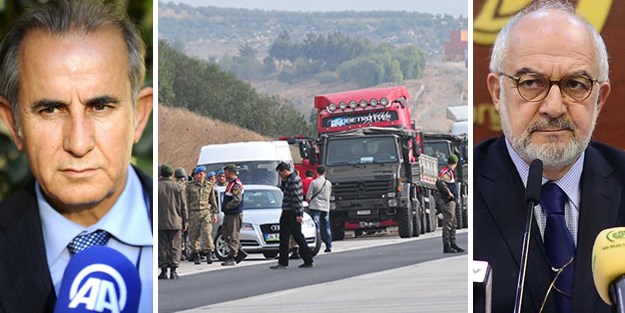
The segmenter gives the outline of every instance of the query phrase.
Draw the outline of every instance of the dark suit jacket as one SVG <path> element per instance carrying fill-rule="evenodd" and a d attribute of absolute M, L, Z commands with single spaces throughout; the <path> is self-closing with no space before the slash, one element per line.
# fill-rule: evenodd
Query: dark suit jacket
<path fill-rule="evenodd" d="M 474 221 L 473 225 L 474 237 L 474 259 L 488 261 L 493 269 L 492 312 L 513 312 L 517 279 L 520 263 L 527 208 L 524 202 L 525 187 L 507 151 L 504 136 L 483 142 L 474 148 Z M 623 198 L 625 153 L 592 141 L 586 151 L 581 181 L 581 193 L 577 247 L 575 256 L 573 312 L 611 312 L 610 307 L 603 303 L 595 289 L 591 268 L 591 254 L 595 238 L 600 231 L 606 228 L 625 225 L 625 202 Z M 533 219 L 525 289 L 522 312 L 538 312 L 552 277 L 536 220 Z M 555 298 L 551 292 L 544 312 L 555 312 Z"/>
<path fill-rule="evenodd" d="M 44 312 L 52 312 L 56 301 L 56 297 L 47 263 L 44 240 L 35 191 L 34 180 L 24 188 L 0 204 L 0 312 L 12 313 L 17 312 L 31 313 Z M 150 211 L 152 211 L 152 179 L 137 169 L 135 170 L 140 179 L 146 196 L 150 203 Z"/>

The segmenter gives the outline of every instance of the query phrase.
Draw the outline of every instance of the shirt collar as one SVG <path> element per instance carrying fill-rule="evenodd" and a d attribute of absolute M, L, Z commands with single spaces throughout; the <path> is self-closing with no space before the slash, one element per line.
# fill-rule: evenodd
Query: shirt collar
<path fill-rule="evenodd" d="M 139 246 L 152 246 L 151 226 L 146 203 L 149 199 L 145 199 L 142 185 L 135 171 L 129 165 L 126 184 L 124 190 L 108 213 L 96 223 L 88 227 L 80 225 L 64 217 L 49 204 L 43 196 L 39 185 L 36 181 L 35 187 L 38 205 L 41 218 L 47 259 L 49 264 L 53 263 L 60 255 L 74 237 L 81 234 L 87 234 L 99 229 L 105 230 L 119 241 L 128 245 Z"/>
<path fill-rule="evenodd" d="M 563 190 L 571 202 L 577 207 L 579 207 L 580 199 L 580 184 L 585 156 L 585 150 L 570 169 L 566 172 L 564 176 L 553 182 Z M 521 158 L 512 147 L 506 137 L 506 146 L 509 154 L 525 186 L 527 185 L 527 179 L 529 172 L 529 165 L 524 161 Z M 542 184 L 544 184 L 550 180 L 542 176 Z"/>

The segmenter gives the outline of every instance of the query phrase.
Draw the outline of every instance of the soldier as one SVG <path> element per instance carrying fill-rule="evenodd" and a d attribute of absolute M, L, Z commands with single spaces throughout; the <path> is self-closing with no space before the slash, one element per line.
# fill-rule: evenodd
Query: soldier
<path fill-rule="evenodd" d="M 184 185 L 186 185 L 187 181 L 187 176 L 186 172 L 184 168 L 177 168 L 174 173 L 175 179 L 180 183 Z"/>
<path fill-rule="evenodd" d="M 228 244 L 229 250 L 228 259 L 220 265 L 224 266 L 232 266 L 242 261 L 247 257 L 247 253 L 242 250 L 240 246 L 239 237 L 242 220 L 243 195 L 244 189 L 243 185 L 237 176 L 236 166 L 232 163 L 224 167 L 225 174 L 229 182 L 226 188 L 222 204 L 222 211 L 224 214 L 222 230 L 224 238 Z"/>
<path fill-rule="evenodd" d="M 181 191 L 183 204 L 185 212 L 187 212 L 186 193 L 186 186 L 188 182 L 188 176 L 184 168 L 181 167 L 174 170 L 174 176 L 177 182 L 182 186 Z M 182 247 L 181 260 L 189 260 L 191 255 L 191 249 L 189 243 L 188 233 L 188 229 L 182 229 Z"/>
<path fill-rule="evenodd" d="M 170 269 L 170 279 L 177 279 L 179 275 L 175 272 L 179 265 L 181 249 L 181 230 L 186 229 L 187 215 L 182 202 L 182 186 L 174 181 L 172 177 L 173 172 L 173 168 L 166 164 L 159 166 L 162 177 L 158 184 L 158 233 L 159 247 L 158 261 L 161 272 L 157 279 L 167 279 L 167 270 Z"/>
<path fill-rule="evenodd" d="M 210 171 L 207 175 L 207 180 L 214 186 L 216 186 L 217 181 L 216 174 L 214 171 Z"/>
<path fill-rule="evenodd" d="M 213 185 L 206 180 L 206 168 L 203 166 L 199 166 L 193 171 L 194 181 L 188 183 L 186 187 L 186 198 L 189 215 L 189 235 L 193 252 L 192 257 L 195 264 L 200 264 L 200 252 L 206 252 L 207 264 L 212 264 L 212 258 L 214 254 L 215 247 L 211 236 L 212 230 L 212 222 L 217 222 L 218 209 Z M 199 249 L 202 243 L 203 249 Z"/>
<path fill-rule="evenodd" d="M 455 216 L 457 193 L 454 171 L 458 162 L 457 155 L 451 154 L 448 159 L 447 164 L 440 172 L 436 185 L 440 196 L 437 201 L 439 209 L 442 210 L 444 222 L 443 227 L 442 236 L 444 248 L 444 253 L 449 253 L 462 252 L 465 250 L 456 245 L 455 239 L 456 227 L 456 220 Z"/>
<path fill-rule="evenodd" d="M 220 169 L 217 173 L 217 186 L 227 186 L 228 182 L 223 169 Z"/>

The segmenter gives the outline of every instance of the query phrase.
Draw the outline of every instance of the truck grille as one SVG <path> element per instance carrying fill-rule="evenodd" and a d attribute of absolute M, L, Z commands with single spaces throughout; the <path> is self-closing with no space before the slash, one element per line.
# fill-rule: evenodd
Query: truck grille
<path fill-rule="evenodd" d="M 344 182 L 333 182 L 332 190 L 336 198 L 344 200 L 363 199 L 374 197 L 378 198 L 383 194 L 393 191 L 393 180 L 376 180 L 374 181 Z"/>

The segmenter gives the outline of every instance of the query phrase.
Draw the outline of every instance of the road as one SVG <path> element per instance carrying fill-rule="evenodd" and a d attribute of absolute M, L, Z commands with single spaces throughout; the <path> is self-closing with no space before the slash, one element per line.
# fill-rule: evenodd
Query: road
<path fill-rule="evenodd" d="M 191 312 L 288 312 L 318 311 L 322 305 L 332 312 L 380 312 L 381 307 L 390 312 L 414 312 L 416 306 L 429 312 L 437 312 L 432 308 L 442 308 L 441 312 L 465 311 L 467 307 L 467 254 L 442 254 L 440 230 L 417 239 L 371 239 L 363 241 L 353 240 L 337 242 L 336 246 L 358 246 L 358 248 L 335 249 L 333 253 L 318 255 L 315 259 L 315 267 L 311 269 L 298 269 L 301 260 L 294 260 L 286 270 L 271 270 L 267 267 L 277 262 L 254 259 L 232 268 L 223 268 L 218 265 L 201 265 L 206 268 L 199 271 L 192 265 L 183 264 L 181 268 L 183 275 L 179 280 L 161 280 L 158 285 L 159 303 L 159 312 L 175 312 L 187 310 Z M 458 244 L 467 247 L 467 230 L 458 233 Z"/>

